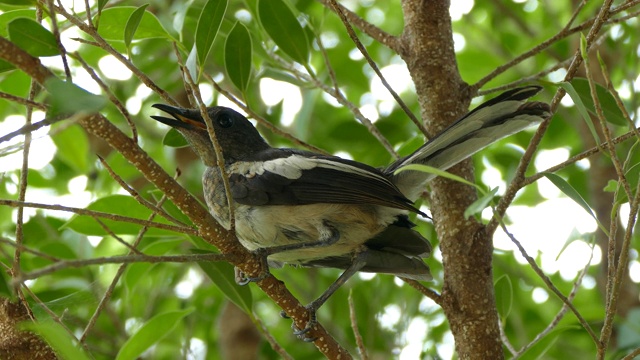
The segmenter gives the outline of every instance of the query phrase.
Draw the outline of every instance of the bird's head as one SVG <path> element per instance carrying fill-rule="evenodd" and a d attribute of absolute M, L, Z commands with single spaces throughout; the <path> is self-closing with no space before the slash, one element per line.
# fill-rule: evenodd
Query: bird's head
<path fill-rule="evenodd" d="M 208 115 L 212 122 L 216 137 L 223 151 L 223 157 L 227 163 L 245 159 L 257 152 L 269 148 L 269 146 L 248 119 L 239 113 L 229 108 L 217 106 L 207 108 Z M 173 117 L 151 116 L 153 119 L 177 129 L 185 138 L 194 150 L 207 166 L 216 166 L 216 155 L 204 121 L 199 110 L 195 109 L 187 109 L 161 104 L 156 104 L 152 106 L 169 114 Z"/>

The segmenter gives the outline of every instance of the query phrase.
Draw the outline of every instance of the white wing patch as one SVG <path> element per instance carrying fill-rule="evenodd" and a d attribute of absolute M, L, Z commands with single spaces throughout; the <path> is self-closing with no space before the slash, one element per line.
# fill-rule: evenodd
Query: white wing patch
<path fill-rule="evenodd" d="M 320 158 L 306 157 L 301 155 L 293 154 L 289 157 L 270 160 L 263 162 L 237 162 L 230 166 L 231 173 L 237 173 L 249 178 L 256 176 L 262 175 L 265 171 L 282 176 L 288 179 L 295 180 L 300 178 L 305 170 L 309 170 L 317 167 L 350 173 L 378 180 L 379 181 L 390 182 L 384 176 L 358 167 L 324 158 Z"/>

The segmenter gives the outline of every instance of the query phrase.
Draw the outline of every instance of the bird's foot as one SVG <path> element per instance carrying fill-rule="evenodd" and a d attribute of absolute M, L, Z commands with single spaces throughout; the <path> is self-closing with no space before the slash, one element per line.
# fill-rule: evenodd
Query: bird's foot
<path fill-rule="evenodd" d="M 236 267 L 235 270 L 235 282 L 239 285 L 243 286 L 248 284 L 252 282 L 258 282 L 270 276 L 268 261 L 267 262 L 268 253 L 265 249 L 259 248 L 252 252 L 259 260 L 262 264 L 261 268 L 266 270 L 258 276 L 252 277 L 246 275 L 243 271 Z"/>
<path fill-rule="evenodd" d="M 316 313 L 317 309 L 314 303 L 312 303 L 304 307 L 307 309 L 308 319 L 305 325 L 302 329 L 298 328 L 294 323 L 290 326 L 293 330 L 293 334 L 300 339 L 306 342 L 314 342 L 318 338 L 309 336 L 309 332 L 317 323 L 317 318 Z M 289 319 L 290 317 L 283 311 L 281 311 L 280 316 L 284 318 Z"/>

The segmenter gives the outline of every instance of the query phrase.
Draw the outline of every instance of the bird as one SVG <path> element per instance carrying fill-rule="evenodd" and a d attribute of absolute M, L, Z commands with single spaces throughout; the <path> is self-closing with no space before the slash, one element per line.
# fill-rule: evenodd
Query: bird
<path fill-rule="evenodd" d="M 432 277 L 429 267 L 424 261 L 432 252 L 431 243 L 417 231 L 409 217 L 411 213 L 426 216 L 414 203 L 435 175 L 414 170 L 398 171 L 408 164 L 421 164 L 445 170 L 499 140 L 542 121 L 552 115 L 547 103 L 527 100 L 541 90 L 541 86 L 531 85 L 509 90 L 482 104 L 463 116 L 409 155 L 398 159 L 385 167 L 377 168 L 356 161 L 299 149 L 271 147 L 246 117 L 232 109 L 221 106 L 208 107 L 207 112 L 220 148 L 229 189 L 225 190 L 223 172 L 218 165 L 217 157 L 204 120 L 199 110 L 160 104 L 151 105 L 171 116 L 150 116 L 155 120 L 178 130 L 205 165 L 202 181 L 205 201 L 214 218 L 226 229 L 234 228 L 239 242 L 247 249 L 263 256 L 270 266 L 289 264 L 310 267 L 329 267 L 345 270 L 342 274 L 321 296 L 306 306 L 309 314 L 307 325 L 293 332 L 302 338 L 316 322 L 316 312 L 336 290 L 358 271 L 390 274 L 419 281 L 431 281 Z M 233 220 L 230 215 L 227 193 L 232 197 Z M 246 282 L 261 278 L 248 278 Z"/>

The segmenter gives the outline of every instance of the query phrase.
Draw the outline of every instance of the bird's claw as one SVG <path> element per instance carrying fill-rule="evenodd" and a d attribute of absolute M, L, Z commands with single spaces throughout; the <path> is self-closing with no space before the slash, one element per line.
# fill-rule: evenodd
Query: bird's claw
<path fill-rule="evenodd" d="M 235 280 L 237 284 L 243 286 L 248 284 L 252 282 L 258 282 L 270 276 L 269 267 L 267 259 L 268 255 L 269 255 L 267 250 L 263 248 L 259 248 L 251 252 L 259 259 L 262 264 L 262 269 L 268 269 L 257 277 L 252 277 L 246 276 L 246 274 L 237 267 L 235 269 Z"/>
<path fill-rule="evenodd" d="M 248 284 L 252 282 L 258 282 L 266 278 L 271 275 L 268 271 L 256 277 L 252 277 L 246 276 L 246 274 L 237 268 L 236 267 L 235 281 L 238 285 L 243 286 Z"/>
<path fill-rule="evenodd" d="M 310 306 L 306 306 L 308 314 L 308 320 L 304 328 L 300 329 L 294 323 L 290 326 L 293 330 L 293 334 L 300 339 L 306 342 L 314 342 L 318 337 L 311 337 L 307 336 L 308 332 L 317 324 L 316 309 Z M 280 314 L 281 317 L 288 319 L 291 318 L 284 312 L 286 311 L 281 311 Z"/>

